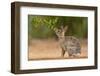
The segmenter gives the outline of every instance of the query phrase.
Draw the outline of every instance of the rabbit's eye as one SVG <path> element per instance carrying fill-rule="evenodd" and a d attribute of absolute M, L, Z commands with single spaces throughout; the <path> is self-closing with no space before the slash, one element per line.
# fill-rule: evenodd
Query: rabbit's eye
<path fill-rule="evenodd" d="M 60 31 L 57 32 L 60 33 Z"/>
<path fill-rule="evenodd" d="M 58 30 L 59 34 L 61 31 L 62 30 Z"/>

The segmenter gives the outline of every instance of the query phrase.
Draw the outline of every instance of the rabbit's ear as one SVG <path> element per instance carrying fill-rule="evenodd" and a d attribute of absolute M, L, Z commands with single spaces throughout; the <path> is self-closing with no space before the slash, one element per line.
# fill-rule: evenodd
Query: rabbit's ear
<path fill-rule="evenodd" d="M 63 29 L 64 31 L 64 27 L 63 26 L 60 27 L 62 31 Z"/>
<path fill-rule="evenodd" d="M 58 29 L 56 28 L 52 29 L 56 32 L 58 32 Z"/>
<path fill-rule="evenodd" d="M 65 33 L 66 32 L 68 28 L 67 24 L 64 28 Z"/>

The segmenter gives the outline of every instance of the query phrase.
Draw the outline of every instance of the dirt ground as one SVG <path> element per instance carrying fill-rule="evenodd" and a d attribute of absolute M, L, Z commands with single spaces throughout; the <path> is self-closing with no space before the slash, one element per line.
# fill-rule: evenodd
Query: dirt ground
<path fill-rule="evenodd" d="M 70 59 L 83 58 L 87 58 L 88 51 L 87 44 L 87 40 L 81 40 L 81 55 L 78 57 L 69 57 L 67 52 L 66 52 L 64 57 L 61 56 L 61 52 L 62 54 L 61 49 L 59 43 L 57 40 L 50 39 L 46 40 L 39 40 L 33 39 L 35 40 L 32 40 L 28 48 L 28 59 L 31 60 L 40 60 L 47 59 L 45 60 L 52 59 L 67 59 L 65 58 Z"/>

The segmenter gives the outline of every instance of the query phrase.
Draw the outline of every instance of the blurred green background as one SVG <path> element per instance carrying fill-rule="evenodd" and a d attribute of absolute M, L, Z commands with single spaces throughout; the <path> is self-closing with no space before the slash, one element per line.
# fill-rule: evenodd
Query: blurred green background
<path fill-rule="evenodd" d="M 43 39 L 48 38 L 52 38 L 56 37 L 56 35 L 54 31 L 53 30 L 56 26 L 56 28 L 60 28 L 60 26 L 68 26 L 68 29 L 65 35 L 67 36 L 69 35 L 84 39 L 85 37 L 85 39 L 87 38 L 88 26 L 88 18 L 86 17 L 77 17 L 63 16 L 49 16 L 35 15 L 28 15 L 28 35 L 29 39 L 35 38 L 39 38 Z"/>

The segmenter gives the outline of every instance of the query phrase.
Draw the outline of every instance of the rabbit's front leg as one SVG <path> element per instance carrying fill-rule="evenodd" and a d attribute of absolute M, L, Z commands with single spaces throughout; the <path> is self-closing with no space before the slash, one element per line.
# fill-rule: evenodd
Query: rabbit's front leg
<path fill-rule="evenodd" d="M 62 49 L 62 56 L 63 58 L 65 54 L 65 50 L 63 49 Z"/>
<path fill-rule="evenodd" d="M 64 42 L 61 46 L 62 50 L 62 57 L 64 57 L 66 50 L 66 46 L 65 48 Z"/>

